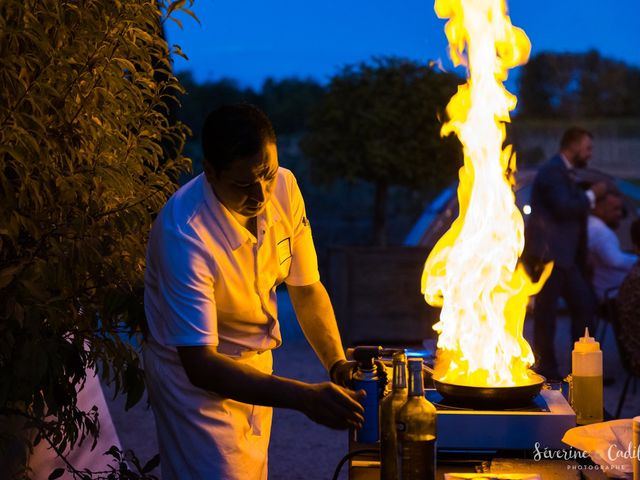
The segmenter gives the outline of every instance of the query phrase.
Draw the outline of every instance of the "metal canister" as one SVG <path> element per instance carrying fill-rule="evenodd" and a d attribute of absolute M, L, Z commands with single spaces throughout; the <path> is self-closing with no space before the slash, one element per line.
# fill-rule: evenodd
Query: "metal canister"
<path fill-rule="evenodd" d="M 362 428 L 356 431 L 356 441 L 360 443 L 375 443 L 379 441 L 379 405 L 380 401 L 379 394 L 380 390 L 379 386 L 380 378 L 377 374 L 375 366 L 371 369 L 365 369 L 360 367 L 353 373 L 353 387 L 355 391 L 364 390 L 367 396 L 360 401 L 364 409 L 364 420 Z"/>

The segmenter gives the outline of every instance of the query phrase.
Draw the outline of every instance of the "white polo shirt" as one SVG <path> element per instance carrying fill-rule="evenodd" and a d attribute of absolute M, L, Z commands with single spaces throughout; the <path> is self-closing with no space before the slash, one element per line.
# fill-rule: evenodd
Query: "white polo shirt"
<path fill-rule="evenodd" d="M 218 351 L 235 357 L 245 351 L 262 351 L 280 346 L 281 338 L 277 315 L 276 286 L 283 282 L 296 286 L 309 285 L 319 280 L 316 254 L 303 200 L 294 176 L 289 170 L 280 167 L 272 196 L 266 208 L 257 218 L 257 238 L 239 223 L 216 197 L 203 173 L 182 187 L 170 198 L 155 221 L 149 240 L 145 278 L 145 309 L 151 335 L 158 344 L 165 347 L 211 345 L 218 346 Z"/>

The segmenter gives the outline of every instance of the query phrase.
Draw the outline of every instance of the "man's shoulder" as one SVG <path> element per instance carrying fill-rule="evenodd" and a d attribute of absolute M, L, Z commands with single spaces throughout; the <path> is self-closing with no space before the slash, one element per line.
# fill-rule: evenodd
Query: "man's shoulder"
<path fill-rule="evenodd" d="M 596 215 L 590 214 L 587 220 L 588 243 L 591 247 L 602 243 L 606 239 L 610 238 L 612 235 L 615 236 L 615 233 L 598 217 Z"/>
<path fill-rule="evenodd" d="M 158 219 L 161 223 L 160 227 L 164 230 L 168 230 L 174 233 L 180 232 L 185 233 L 191 231 L 194 218 L 202 214 L 207 210 L 203 208 L 206 203 L 206 199 L 204 194 L 203 181 L 204 176 L 202 174 L 197 176 L 181 187 L 172 195 L 163 208 Z"/>
<path fill-rule="evenodd" d="M 205 202 L 205 199 L 203 186 L 204 174 L 200 174 L 191 179 L 190 181 L 178 188 L 178 189 L 170 198 L 164 207 L 179 208 L 181 213 L 185 213 L 196 209 Z"/>
<path fill-rule="evenodd" d="M 541 165 L 540 169 L 541 171 L 550 170 L 555 170 L 566 171 L 567 169 L 565 164 L 560 154 L 556 154 L 549 159 Z"/>
<path fill-rule="evenodd" d="M 534 180 L 534 184 L 540 185 L 544 184 L 545 185 L 558 183 L 563 181 L 562 179 L 569 176 L 567 168 L 559 154 L 554 156 L 539 166 L 536 176 Z"/>
<path fill-rule="evenodd" d="M 281 181 L 288 185 L 289 185 L 293 182 L 297 182 L 295 176 L 292 171 L 284 167 L 280 166 L 279 165 L 277 174 L 278 176 L 278 181 Z"/>
<path fill-rule="evenodd" d="M 589 229 L 599 229 L 605 226 L 604 222 L 597 216 L 593 214 L 589 214 L 588 219 L 588 223 L 587 224 Z"/>
<path fill-rule="evenodd" d="M 292 171 L 284 167 L 279 167 L 275 195 L 280 201 L 284 201 L 293 197 L 299 195 L 299 190 L 295 176 Z"/>
<path fill-rule="evenodd" d="M 278 173 L 278 180 L 272 198 L 272 204 L 281 218 L 289 218 L 293 223 L 297 222 L 299 216 L 303 210 L 304 200 L 296 179 L 293 173 L 284 167 L 280 167 Z"/>

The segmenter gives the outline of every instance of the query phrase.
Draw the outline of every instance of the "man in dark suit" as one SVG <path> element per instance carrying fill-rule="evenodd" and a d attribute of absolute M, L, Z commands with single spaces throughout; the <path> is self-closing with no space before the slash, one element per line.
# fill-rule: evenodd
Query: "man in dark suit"
<path fill-rule="evenodd" d="M 598 182 L 584 192 L 574 181 L 575 169 L 586 167 L 592 152 L 592 134 L 583 128 L 573 127 L 564 132 L 560 145 L 560 152 L 540 167 L 533 184 L 531 196 L 531 212 L 525 232 L 526 243 L 523 258 L 534 274 L 545 264 L 553 260 L 554 264 L 552 273 L 535 299 L 534 310 L 534 348 L 537 358 L 537 372 L 551 379 L 561 379 L 554 348 L 558 299 L 562 297 L 568 306 L 572 322 L 571 334 L 573 340 L 577 340 L 587 326 L 593 326 L 596 309 L 596 302 L 586 274 L 586 223 L 589 212 L 597 199 L 604 195 L 606 188 L 605 182 Z"/>

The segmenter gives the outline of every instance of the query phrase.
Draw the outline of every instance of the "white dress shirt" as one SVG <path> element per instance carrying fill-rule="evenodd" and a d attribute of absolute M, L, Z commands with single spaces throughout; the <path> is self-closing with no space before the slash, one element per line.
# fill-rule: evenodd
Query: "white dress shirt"
<path fill-rule="evenodd" d="M 588 219 L 588 247 L 589 263 L 593 270 L 593 286 L 599 301 L 603 300 L 607 290 L 619 286 L 633 265 L 639 258 L 635 255 L 622 251 L 618 238 L 613 230 L 606 225 L 600 218 L 591 214 Z"/>

